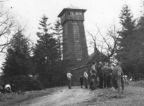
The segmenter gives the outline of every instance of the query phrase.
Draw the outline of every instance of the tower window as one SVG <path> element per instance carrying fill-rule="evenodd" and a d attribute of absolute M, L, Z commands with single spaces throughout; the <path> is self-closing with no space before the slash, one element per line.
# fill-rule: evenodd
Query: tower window
<path fill-rule="evenodd" d="M 79 15 L 79 12 L 76 12 L 76 15 Z"/>
<path fill-rule="evenodd" d="M 80 12 L 75 12 L 75 15 L 82 15 L 82 13 Z"/>
<path fill-rule="evenodd" d="M 70 12 L 71 15 L 74 15 L 74 12 Z"/>
<path fill-rule="evenodd" d="M 71 15 L 70 11 L 69 13 L 68 11 L 68 15 Z"/>

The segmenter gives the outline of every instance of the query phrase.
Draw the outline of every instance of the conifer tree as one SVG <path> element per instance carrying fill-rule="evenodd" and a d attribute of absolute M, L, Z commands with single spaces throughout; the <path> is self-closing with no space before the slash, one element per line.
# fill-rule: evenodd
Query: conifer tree
<path fill-rule="evenodd" d="M 63 31 L 62 26 L 60 20 L 57 20 L 55 24 L 54 25 L 53 32 L 54 30 L 54 35 L 56 35 L 55 38 L 56 36 L 58 46 L 59 56 L 60 56 L 59 59 L 62 60 L 63 54 L 62 50 L 63 52 L 63 45 L 62 47 L 63 42 L 62 31 Z"/>
<path fill-rule="evenodd" d="M 39 26 L 40 24 L 39 31 L 38 33 L 37 31 L 37 35 L 39 39 L 37 41 L 36 46 L 34 52 L 34 57 L 36 64 L 36 73 L 38 73 L 40 79 L 44 86 L 45 85 L 47 87 L 51 85 L 51 83 L 50 83 L 52 80 L 54 72 L 54 68 L 55 68 L 57 63 L 59 59 L 58 47 L 56 39 L 54 38 L 52 33 L 50 33 L 50 24 L 48 22 L 48 18 L 45 16 L 44 15 L 40 21 Z"/>
<path fill-rule="evenodd" d="M 120 23 L 122 28 L 121 29 L 118 33 L 119 34 L 118 43 L 117 58 L 120 62 L 121 61 L 123 69 L 124 69 L 125 74 L 132 74 L 134 71 L 134 64 L 132 60 L 133 57 L 132 56 L 131 50 L 133 49 L 132 45 L 134 40 L 135 40 L 133 34 L 135 30 L 135 20 L 133 20 L 133 15 L 131 13 L 130 8 L 129 10 L 128 5 L 124 5 L 124 7 L 122 9 L 120 19 Z"/>
<path fill-rule="evenodd" d="M 136 79 L 143 78 L 144 76 L 144 70 L 143 72 L 144 68 L 144 35 L 143 37 L 144 33 L 144 15 L 142 15 L 139 19 L 137 23 L 136 27 L 133 34 L 132 33 L 133 40 L 131 41 L 132 43 L 131 42 L 131 47 L 129 55 L 128 55 L 130 59 L 131 64 L 132 63 L 131 67 L 134 69 L 133 73 Z"/>
<path fill-rule="evenodd" d="M 121 26 L 122 26 L 121 31 L 117 32 L 119 33 L 118 43 L 119 49 L 118 47 L 117 55 L 118 59 L 122 62 L 125 62 L 127 58 L 127 54 L 129 53 L 129 49 L 132 47 L 130 47 L 132 42 L 130 41 L 134 40 L 132 36 L 133 33 L 135 28 L 135 20 L 132 19 L 133 17 L 130 11 L 130 10 L 126 4 L 122 9 L 120 18 L 120 22 Z"/>
<path fill-rule="evenodd" d="M 11 40 L 10 46 L 9 47 L 7 51 L 5 62 L 4 61 L 3 68 L 4 76 L 6 80 L 10 80 L 12 77 L 23 76 L 27 76 L 29 74 L 30 68 L 29 64 L 30 54 L 29 42 L 27 38 L 21 33 L 23 32 L 19 30 L 13 37 Z"/>

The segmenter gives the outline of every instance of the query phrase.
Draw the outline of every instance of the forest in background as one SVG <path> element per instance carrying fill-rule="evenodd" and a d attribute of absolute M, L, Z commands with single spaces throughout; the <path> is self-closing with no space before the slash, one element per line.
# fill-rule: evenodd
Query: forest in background
<path fill-rule="evenodd" d="M 39 37 L 35 45 L 30 39 L 28 39 L 24 33 L 24 29 L 19 27 L 15 21 L 9 15 L 9 11 L 0 11 L 0 38 L 6 39 L 0 44 L 0 52 L 6 54 L 5 62 L 3 64 L 2 71 L 3 69 L 3 74 L 1 78 L 1 84 L 6 83 L 11 83 L 16 85 L 15 91 L 22 90 L 31 90 L 40 89 L 57 86 L 61 86 L 66 84 L 66 78 L 65 74 L 66 72 L 66 68 L 70 65 L 68 61 L 64 61 L 62 58 L 62 44 L 63 46 L 62 37 L 62 28 L 61 24 L 59 20 L 54 23 L 50 23 L 48 17 L 44 15 L 40 18 L 38 29 L 36 35 Z M 108 62 L 113 62 L 116 60 L 121 62 L 124 73 L 131 77 L 131 76 L 136 80 L 144 78 L 144 38 L 144 18 L 143 14 L 139 19 L 133 19 L 133 16 L 127 4 L 122 7 L 121 13 L 119 19 L 120 19 L 121 29 L 117 31 L 115 27 L 111 28 L 106 35 L 102 35 L 98 26 L 96 29 L 103 39 L 105 47 L 102 45 L 98 46 L 97 41 L 96 35 L 93 35 L 91 31 L 89 34 L 92 38 L 92 49 L 94 49 L 96 54 L 97 50 L 106 56 Z M 111 37 L 110 43 L 105 36 Z M 103 60 L 98 60 L 101 61 Z"/>

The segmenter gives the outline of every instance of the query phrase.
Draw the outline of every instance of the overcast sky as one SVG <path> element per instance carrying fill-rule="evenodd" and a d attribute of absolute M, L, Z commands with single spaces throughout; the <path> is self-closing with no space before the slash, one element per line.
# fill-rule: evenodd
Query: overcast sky
<path fill-rule="evenodd" d="M 59 13 L 61 12 L 63 8 L 69 7 L 71 5 L 75 6 L 79 8 L 87 9 L 86 13 L 85 14 L 85 23 L 84 21 L 85 26 L 85 30 L 88 31 L 92 32 L 96 29 L 96 25 L 100 28 L 103 33 L 106 33 L 106 31 L 110 26 L 115 24 L 116 25 L 118 26 L 119 18 L 121 9 L 124 4 L 128 4 L 133 13 L 134 17 L 139 17 L 143 8 L 144 11 L 144 7 L 142 8 L 143 3 L 142 1 L 144 0 L 8 0 L 5 4 L 6 7 L 9 8 L 14 7 L 10 10 L 14 16 L 19 22 L 23 27 L 24 25 L 27 33 L 30 37 L 32 39 L 35 41 L 36 36 L 35 34 L 37 30 L 38 25 L 40 18 L 44 14 L 48 17 L 49 17 L 50 22 L 55 22 Z"/>
<path fill-rule="evenodd" d="M 31 38 L 35 38 L 35 34 L 37 29 L 40 18 L 44 14 L 46 14 L 49 18 L 50 22 L 55 22 L 59 13 L 60 13 L 62 9 L 71 5 L 75 6 L 80 8 L 87 9 L 87 11 L 85 14 L 85 29 L 89 31 L 94 30 L 96 25 L 102 29 L 100 30 L 107 29 L 112 25 L 114 24 L 118 24 L 119 19 L 120 11 L 122 8 L 123 4 L 128 4 L 132 11 L 135 17 L 138 17 L 142 8 L 142 0 L 9 0 L 6 2 L 5 3 L 8 8 L 13 7 L 11 10 L 15 16 L 24 27 L 25 25 L 26 30 L 31 37 Z"/>

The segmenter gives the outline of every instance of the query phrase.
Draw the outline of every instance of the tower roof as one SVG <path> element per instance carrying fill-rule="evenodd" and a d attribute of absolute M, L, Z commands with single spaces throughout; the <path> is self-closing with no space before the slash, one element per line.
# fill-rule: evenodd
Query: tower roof
<path fill-rule="evenodd" d="M 62 10 L 58 16 L 59 17 L 61 17 L 65 11 L 69 11 L 67 10 L 74 11 L 80 11 L 85 12 L 87 10 L 85 9 L 81 9 L 75 6 L 71 5 L 67 7 Z"/>

